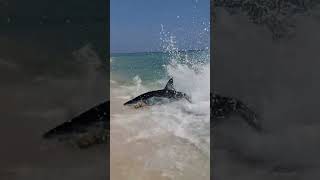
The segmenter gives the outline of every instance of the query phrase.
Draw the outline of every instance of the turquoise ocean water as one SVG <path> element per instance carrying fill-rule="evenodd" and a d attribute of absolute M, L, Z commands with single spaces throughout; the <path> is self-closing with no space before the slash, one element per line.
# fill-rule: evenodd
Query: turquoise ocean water
<path fill-rule="evenodd" d="M 177 56 L 176 54 L 173 60 L 172 54 L 163 52 L 150 52 L 128 53 L 113 53 L 110 60 L 111 70 L 111 80 L 126 84 L 128 83 L 132 83 L 133 78 L 138 76 L 145 84 L 152 83 L 162 80 L 168 79 L 170 75 L 167 70 L 167 66 L 173 63 L 182 64 L 187 65 L 187 66 L 196 70 L 197 66 L 204 65 L 209 63 L 209 54 L 208 50 L 194 50 L 190 51 L 181 51 Z"/>

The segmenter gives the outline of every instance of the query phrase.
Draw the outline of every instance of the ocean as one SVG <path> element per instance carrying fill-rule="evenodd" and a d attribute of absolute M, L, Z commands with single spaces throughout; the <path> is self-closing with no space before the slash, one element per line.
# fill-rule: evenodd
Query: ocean
<path fill-rule="evenodd" d="M 110 83 L 111 87 L 110 91 L 111 109 L 111 179 L 126 179 L 127 176 L 133 179 L 210 179 L 210 103 L 209 99 L 210 87 L 210 63 L 209 50 L 193 50 L 191 51 L 175 51 L 155 52 L 133 53 L 122 53 L 112 54 L 110 60 Z M 191 97 L 193 103 L 183 100 L 167 104 L 145 107 L 138 109 L 123 106 L 123 103 L 141 94 L 152 90 L 163 89 L 170 78 L 173 78 L 174 84 L 174 88 L 185 93 Z"/>

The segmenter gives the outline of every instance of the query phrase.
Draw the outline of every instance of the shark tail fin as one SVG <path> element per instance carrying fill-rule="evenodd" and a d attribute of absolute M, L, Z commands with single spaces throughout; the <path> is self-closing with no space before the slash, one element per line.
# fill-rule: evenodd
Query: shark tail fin
<path fill-rule="evenodd" d="M 164 89 L 171 90 L 175 90 L 173 84 L 173 78 L 170 78 L 170 79 L 167 83 Z"/>

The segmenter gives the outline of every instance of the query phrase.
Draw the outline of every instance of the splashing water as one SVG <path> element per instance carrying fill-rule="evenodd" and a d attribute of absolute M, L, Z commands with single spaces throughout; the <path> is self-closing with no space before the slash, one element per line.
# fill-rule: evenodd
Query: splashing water
<path fill-rule="evenodd" d="M 162 106 L 161 108 L 165 109 L 168 118 L 174 114 L 177 124 L 174 126 L 173 131 L 176 136 L 187 139 L 198 147 L 209 156 L 210 132 L 210 103 L 209 99 L 210 89 L 210 74 L 209 53 L 200 53 L 195 56 L 188 56 L 188 54 L 183 51 L 179 51 L 176 45 L 175 37 L 164 31 L 163 25 L 162 28 L 162 34 L 164 34 L 163 45 L 164 51 L 168 53 L 170 59 L 169 63 L 165 66 L 168 76 L 173 78 L 175 87 L 178 91 L 182 91 L 188 94 L 192 98 L 192 103 L 183 102 L 166 106 Z"/>
<path fill-rule="evenodd" d="M 161 175 L 174 179 L 193 179 L 201 177 L 204 179 L 209 179 L 210 140 L 210 66 L 208 49 L 204 50 L 188 51 L 180 51 L 176 45 L 176 37 L 165 31 L 162 25 L 161 38 L 163 52 L 155 55 L 145 54 L 135 54 L 130 57 L 148 56 L 150 58 L 138 65 L 139 61 L 128 60 L 127 63 L 132 63 L 134 67 L 130 73 L 126 73 L 119 79 L 119 68 L 115 69 L 114 74 L 111 70 L 111 77 L 113 84 L 111 84 L 111 104 L 119 104 L 111 109 L 111 130 L 116 129 L 122 129 L 122 134 L 124 130 L 129 135 L 124 139 L 124 147 L 130 146 L 131 153 L 135 152 L 135 149 L 139 149 L 135 156 L 137 161 L 143 161 L 143 170 L 161 170 Z M 132 98 L 148 91 L 165 88 L 164 87 L 170 76 L 174 81 L 174 88 L 189 95 L 192 99 L 192 103 L 183 100 L 167 104 L 147 107 L 140 109 L 134 109 L 122 106 L 123 103 Z M 118 56 L 112 60 L 111 68 L 117 66 L 117 62 L 123 64 L 125 63 L 124 56 Z M 149 145 L 142 149 L 137 144 L 143 142 Z M 151 73 L 161 72 L 156 76 L 152 76 Z M 150 63 L 155 59 L 153 66 L 144 63 Z M 163 59 L 162 64 L 158 64 L 160 59 Z M 135 75 L 127 78 L 128 74 Z M 114 139 L 111 132 L 111 141 Z"/>

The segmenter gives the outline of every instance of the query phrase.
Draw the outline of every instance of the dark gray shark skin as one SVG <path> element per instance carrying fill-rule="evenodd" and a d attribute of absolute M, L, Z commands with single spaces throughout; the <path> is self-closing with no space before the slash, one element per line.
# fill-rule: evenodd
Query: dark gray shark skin
<path fill-rule="evenodd" d="M 257 117 L 256 113 L 249 108 L 241 101 L 235 98 L 229 97 L 220 96 L 219 94 L 211 93 L 210 94 L 210 99 L 211 127 L 214 127 L 222 121 L 220 120 L 226 119 L 233 115 L 238 115 L 243 118 L 250 127 L 257 131 L 262 131 L 262 128 L 257 118 Z"/>
<path fill-rule="evenodd" d="M 144 105 L 148 105 L 163 104 L 169 102 L 185 99 L 190 102 L 191 102 L 191 98 L 189 96 L 182 92 L 176 91 L 173 86 L 173 78 L 171 78 L 168 82 L 165 88 L 161 90 L 157 90 L 148 92 L 140 95 L 131 100 L 127 101 L 129 102 L 124 103 L 125 107 L 127 105 L 132 105 L 136 107 L 136 108 L 140 107 Z"/>
<path fill-rule="evenodd" d="M 110 110 L 110 102 L 106 101 L 94 107 L 74 118 L 70 122 L 65 122 L 50 130 L 43 135 L 43 138 L 48 139 L 57 139 L 61 141 L 65 140 L 69 140 L 74 142 L 81 148 L 88 147 L 94 144 L 98 144 L 105 143 L 109 134 L 108 129 L 108 125 Z"/>

